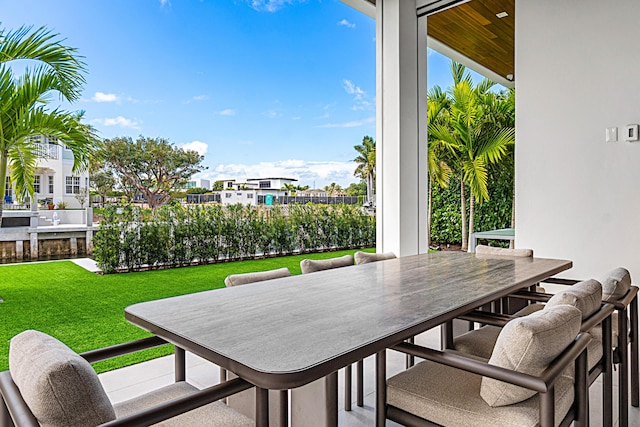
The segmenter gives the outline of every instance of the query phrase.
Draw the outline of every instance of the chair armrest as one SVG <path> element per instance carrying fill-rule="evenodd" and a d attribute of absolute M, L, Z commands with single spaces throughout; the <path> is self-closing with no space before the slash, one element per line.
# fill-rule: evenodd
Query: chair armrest
<path fill-rule="evenodd" d="M 511 320 L 515 318 L 515 316 L 504 314 L 486 312 L 475 310 L 465 314 L 456 318 L 458 319 L 486 324 L 502 327 Z"/>
<path fill-rule="evenodd" d="M 252 384 L 240 378 L 233 379 L 213 386 L 183 397 L 175 399 L 136 413 L 102 424 L 101 427 L 135 427 L 145 425 L 152 425 L 216 401 L 248 389 L 254 387 Z"/>
<path fill-rule="evenodd" d="M 631 302 L 635 298 L 636 298 L 639 290 L 638 286 L 632 285 L 627 293 L 621 298 L 617 300 L 607 300 L 606 302 L 614 305 L 616 310 L 624 310 Z"/>
<path fill-rule="evenodd" d="M 155 336 L 135 341 L 119 344 L 99 349 L 89 351 L 79 354 L 82 357 L 90 363 L 92 363 L 108 359 L 135 352 L 167 344 L 168 342 L 158 337 Z"/>
<path fill-rule="evenodd" d="M 0 394 L 4 402 L 0 401 L 0 405 L 4 405 L 15 425 L 21 427 L 40 427 L 40 425 L 23 399 L 17 386 L 13 381 L 9 371 L 0 372 Z"/>
<path fill-rule="evenodd" d="M 603 303 L 600 309 L 591 316 L 583 321 L 581 327 L 581 331 L 586 332 L 590 330 L 594 327 L 600 324 L 608 317 L 610 317 L 615 309 L 614 305 L 609 303 Z"/>
<path fill-rule="evenodd" d="M 586 349 L 588 343 L 593 338 L 587 333 L 580 333 L 572 344 L 559 356 L 549 366 L 540 376 L 535 376 L 518 372 L 466 357 L 456 353 L 439 351 L 403 342 L 391 347 L 392 349 L 466 371 L 516 385 L 538 392 L 547 392 L 570 363 L 576 360 Z"/>

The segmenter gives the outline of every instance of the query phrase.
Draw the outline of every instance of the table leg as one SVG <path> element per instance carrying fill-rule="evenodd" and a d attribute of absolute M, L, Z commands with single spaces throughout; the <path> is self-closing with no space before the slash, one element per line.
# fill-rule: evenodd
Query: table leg
<path fill-rule="evenodd" d="M 386 391 L 387 393 L 386 384 L 386 350 L 382 350 L 376 354 L 376 427 L 384 427 L 386 423 Z"/>
<path fill-rule="evenodd" d="M 338 425 L 338 375 L 337 371 L 325 377 L 312 382 L 304 386 L 297 388 L 291 390 L 291 426 L 318 427 L 333 427 Z"/>
<path fill-rule="evenodd" d="M 349 365 L 344 368 L 345 388 L 344 399 L 344 403 L 345 411 L 351 411 L 352 409 L 351 403 L 352 379 L 352 365 Z"/>
<path fill-rule="evenodd" d="M 357 368 L 357 406 L 364 407 L 364 360 L 360 359 L 356 364 Z"/>
<path fill-rule="evenodd" d="M 186 380 L 186 353 L 184 349 L 175 346 L 175 382 L 180 382 Z"/>
<path fill-rule="evenodd" d="M 268 390 L 256 387 L 256 410 L 255 425 L 258 427 L 269 427 L 269 397 Z"/>

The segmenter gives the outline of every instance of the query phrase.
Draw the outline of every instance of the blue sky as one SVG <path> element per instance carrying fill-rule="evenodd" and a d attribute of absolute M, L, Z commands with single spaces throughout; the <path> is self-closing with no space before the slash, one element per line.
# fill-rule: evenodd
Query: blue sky
<path fill-rule="evenodd" d="M 178 146 L 194 149 L 205 155 L 207 170 L 197 176 L 211 179 L 280 176 L 297 178 L 302 185 L 321 187 L 335 181 L 344 186 L 358 180 L 353 176 L 355 152 L 353 148 L 366 135 L 375 136 L 375 21 L 337 0 L 0 0 L 0 15 L 3 28 L 14 29 L 21 25 L 46 26 L 66 37 L 66 43 L 79 49 L 88 66 L 87 82 L 81 101 L 65 108 L 86 111 L 86 119 L 99 130 L 101 137 L 132 136 L 165 137 Z M 429 87 L 436 83 L 446 89 L 451 83 L 448 58 L 430 51 L 428 62 Z"/>

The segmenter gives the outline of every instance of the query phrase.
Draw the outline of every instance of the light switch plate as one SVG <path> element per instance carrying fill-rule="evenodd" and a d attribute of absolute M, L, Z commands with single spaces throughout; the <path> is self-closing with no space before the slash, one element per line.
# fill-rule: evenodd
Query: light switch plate
<path fill-rule="evenodd" d="M 617 142 L 618 140 L 618 128 L 616 127 L 609 127 L 611 128 L 606 128 L 606 142 Z"/>
<path fill-rule="evenodd" d="M 637 124 L 633 124 L 631 125 L 627 125 L 625 128 L 625 140 L 628 141 L 638 141 L 640 137 L 639 136 L 639 130 L 640 126 Z"/>

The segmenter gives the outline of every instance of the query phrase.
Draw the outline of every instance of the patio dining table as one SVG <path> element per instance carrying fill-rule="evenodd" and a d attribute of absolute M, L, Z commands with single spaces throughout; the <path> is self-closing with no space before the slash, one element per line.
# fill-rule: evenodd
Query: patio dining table
<path fill-rule="evenodd" d="M 279 279 L 237 287 L 220 289 L 136 304 L 125 308 L 125 316 L 128 321 L 188 351 L 196 354 L 234 373 L 257 387 L 256 425 L 268 425 L 267 390 L 294 389 L 316 381 L 325 387 L 324 404 L 312 401 L 325 416 L 297 418 L 292 408 L 292 425 L 337 425 L 337 370 L 450 320 L 457 316 L 570 268 L 572 261 L 537 258 L 483 257 L 461 252 L 440 252 L 412 256 Z"/>

